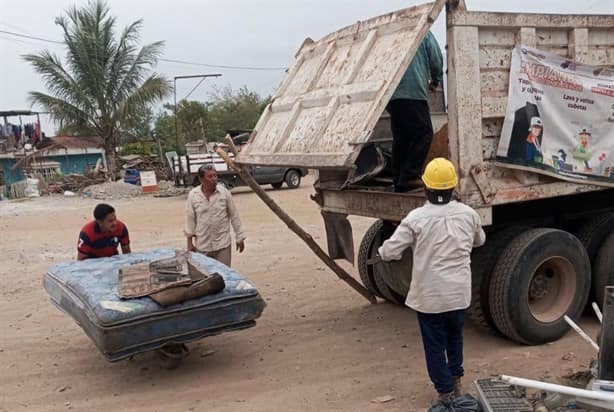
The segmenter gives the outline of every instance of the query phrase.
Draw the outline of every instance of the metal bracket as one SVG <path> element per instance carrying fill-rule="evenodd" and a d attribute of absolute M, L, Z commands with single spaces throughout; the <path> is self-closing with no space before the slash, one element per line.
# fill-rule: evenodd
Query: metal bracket
<path fill-rule="evenodd" d="M 481 165 L 477 165 L 472 167 L 470 172 L 478 188 L 483 199 L 486 204 L 490 204 L 496 195 L 496 191 L 491 185 L 482 166 Z"/>

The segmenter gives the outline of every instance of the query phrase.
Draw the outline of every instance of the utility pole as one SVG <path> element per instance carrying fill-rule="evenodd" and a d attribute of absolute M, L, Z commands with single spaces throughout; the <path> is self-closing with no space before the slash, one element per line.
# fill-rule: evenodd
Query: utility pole
<path fill-rule="evenodd" d="M 175 131 L 177 154 L 178 158 L 179 178 L 183 175 L 181 160 L 179 141 L 178 127 L 177 110 L 177 95 L 176 88 L 177 80 L 185 79 L 202 78 L 201 83 L 205 78 L 212 77 L 221 77 L 221 74 L 203 74 L 199 75 L 195 75 L 175 76 L 174 79 L 173 92 L 174 90 L 174 103 Z M 188 96 L 196 89 L 194 88 L 188 95 Z M 178 179 L 175 180 L 178 182 Z M 196 87 L 198 87 L 199 83 Z"/>

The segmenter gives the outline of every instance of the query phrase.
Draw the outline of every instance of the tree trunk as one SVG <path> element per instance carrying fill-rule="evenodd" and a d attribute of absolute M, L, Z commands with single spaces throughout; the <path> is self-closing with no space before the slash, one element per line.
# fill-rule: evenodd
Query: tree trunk
<path fill-rule="evenodd" d="M 115 150 L 115 140 L 113 136 L 109 136 L 104 139 L 104 148 L 107 159 L 107 164 L 108 174 L 114 182 L 118 178 L 117 159 L 117 154 Z"/>

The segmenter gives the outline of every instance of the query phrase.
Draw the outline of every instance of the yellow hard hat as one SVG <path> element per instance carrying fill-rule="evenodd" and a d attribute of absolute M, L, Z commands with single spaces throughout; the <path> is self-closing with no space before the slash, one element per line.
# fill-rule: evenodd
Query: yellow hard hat
<path fill-rule="evenodd" d="M 428 163 L 422 176 L 422 180 L 427 188 L 433 190 L 447 190 L 452 189 L 457 186 L 458 180 L 454 165 L 448 160 L 444 158 L 436 158 Z"/>

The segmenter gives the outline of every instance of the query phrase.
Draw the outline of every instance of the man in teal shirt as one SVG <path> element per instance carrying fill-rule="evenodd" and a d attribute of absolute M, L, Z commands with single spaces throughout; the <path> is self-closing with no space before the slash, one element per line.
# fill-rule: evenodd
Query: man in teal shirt
<path fill-rule="evenodd" d="M 420 178 L 425 160 L 428 154 L 433 136 L 433 132 L 428 104 L 428 88 L 434 89 L 443 82 L 443 57 L 437 41 L 432 33 L 428 32 L 418 49 L 410 65 L 387 106 L 391 119 L 391 129 L 393 137 L 392 156 L 392 168 L 394 172 L 394 187 L 396 192 L 405 192 L 417 187 L 421 186 Z"/>

